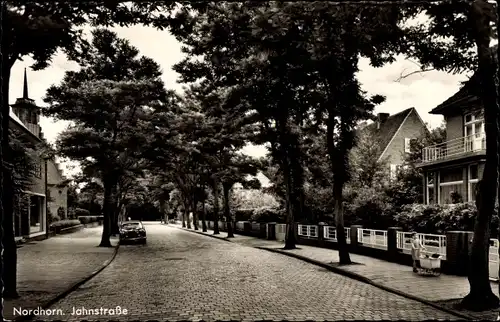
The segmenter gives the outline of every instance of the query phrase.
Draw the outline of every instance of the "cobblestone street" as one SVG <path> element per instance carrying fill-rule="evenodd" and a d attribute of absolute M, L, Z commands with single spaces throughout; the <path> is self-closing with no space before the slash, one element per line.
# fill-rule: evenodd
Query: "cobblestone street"
<path fill-rule="evenodd" d="M 302 261 L 256 249 L 184 231 L 156 223 L 146 223 L 148 245 L 122 245 L 115 260 L 101 273 L 55 305 L 50 309 L 60 309 L 65 315 L 38 317 L 44 320 L 86 320 L 108 319 L 131 320 L 135 319 L 182 320 L 337 320 L 428 320 L 440 319 L 457 320 L 453 316 L 417 302 L 384 291 L 372 286 L 333 273 Z M 97 309 L 101 307 L 107 309 L 120 308 L 127 311 L 127 315 L 116 316 L 82 315 L 71 315 L 74 309 Z"/>

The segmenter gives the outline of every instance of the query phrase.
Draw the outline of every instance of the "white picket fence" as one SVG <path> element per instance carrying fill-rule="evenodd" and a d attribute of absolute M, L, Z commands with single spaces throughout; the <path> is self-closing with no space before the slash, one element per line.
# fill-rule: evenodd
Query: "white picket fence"
<path fill-rule="evenodd" d="M 318 227 L 315 225 L 298 225 L 298 235 L 302 237 L 311 238 L 317 238 L 318 236 Z"/>
<path fill-rule="evenodd" d="M 337 234 L 336 227 L 334 226 L 324 226 L 323 229 L 323 235 L 325 240 L 327 240 L 337 242 Z M 346 242 L 349 244 L 351 242 L 350 235 L 350 228 L 345 228 Z"/>
<path fill-rule="evenodd" d="M 244 223 L 242 222 L 236 222 L 236 229 L 240 231 L 244 231 Z"/>
<path fill-rule="evenodd" d="M 446 259 L 446 235 L 426 234 L 418 233 L 417 235 L 421 242 L 428 252 L 432 253 L 436 253 L 444 257 L 442 259 Z M 405 254 L 411 254 L 412 244 L 411 246 L 412 237 L 412 233 L 408 232 L 397 232 L 397 248 L 402 250 Z"/>
<path fill-rule="evenodd" d="M 374 248 L 383 249 L 387 250 L 387 231 L 381 230 L 368 229 L 358 228 L 358 242 L 366 246 Z"/>

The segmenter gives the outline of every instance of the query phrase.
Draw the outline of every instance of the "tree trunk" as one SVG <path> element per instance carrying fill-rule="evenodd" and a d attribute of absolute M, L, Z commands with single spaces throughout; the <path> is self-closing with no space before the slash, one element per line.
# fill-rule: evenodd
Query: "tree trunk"
<path fill-rule="evenodd" d="M 343 265 L 346 264 L 351 264 L 351 262 L 347 244 L 346 240 L 346 236 L 344 226 L 344 212 L 342 192 L 343 190 L 343 183 L 336 181 L 334 181 L 333 189 L 334 193 L 335 205 L 334 211 L 335 215 L 335 221 L 337 238 L 338 242 L 339 260 L 339 264 Z"/>
<path fill-rule="evenodd" d="M 189 229 L 191 229 L 191 224 L 189 212 L 190 206 L 189 207 L 189 202 L 185 196 L 184 201 L 184 214 L 186 222 L 186 227 Z"/>
<path fill-rule="evenodd" d="M 216 235 L 220 234 L 219 229 L 218 223 L 219 217 L 219 188 L 218 179 L 214 176 L 213 182 L 214 202 L 214 233 L 212 234 Z"/>
<path fill-rule="evenodd" d="M 202 230 L 203 232 L 207 232 L 206 215 L 206 203 L 204 199 L 202 202 Z"/>
<path fill-rule="evenodd" d="M 478 210 L 474 230 L 474 234 L 470 258 L 470 267 L 468 277 L 471 292 L 462 300 L 462 307 L 474 311 L 482 311 L 497 308 L 499 304 L 499 299 L 492 291 L 489 279 L 489 255 L 490 225 L 495 206 L 498 188 L 498 96 L 496 80 L 497 66 L 494 62 L 490 48 L 490 24 L 492 11 L 488 12 L 486 7 L 487 3 L 482 1 L 475 1 L 472 6 L 471 17 L 476 24 L 475 28 L 479 62 L 479 72 L 481 87 L 481 96 L 484 108 L 486 143 L 486 163 L 482 178 L 479 184 L 479 192 L 476 203 Z"/>
<path fill-rule="evenodd" d="M 118 185 L 113 186 L 113 201 L 112 205 L 111 230 L 110 228 L 111 235 L 115 236 L 119 235 L 118 219 L 118 215 L 119 207 L 118 209 L 119 202 L 118 189 Z"/>
<path fill-rule="evenodd" d="M 351 262 L 347 246 L 344 224 L 343 189 L 346 175 L 345 162 L 347 150 L 341 149 L 336 149 L 334 143 L 334 116 L 330 111 L 327 127 L 327 145 L 331 167 L 334 178 L 333 189 L 333 193 L 335 205 L 334 207 L 335 221 L 337 236 L 339 256 L 339 264 L 343 265 L 346 264 L 351 264 Z"/>
<path fill-rule="evenodd" d="M 193 215 L 193 220 L 194 230 L 198 230 L 198 222 L 197 209 L 197 205 L 198 201 L 196 197 L 196 195 L 194 195 L 193 198 L 193 211 L 192 209 Z"/>
<path fill-rule="evenodd" d="M 186 228 L 186 220 L 185 222 L 186 214 L 186 210 L 184 209 L 182 213 L 182 227 L 185 228 Z"/>
<path fill-rule="evenodd" d="M 2 129 L 1 133 L 2 137 L 1 144 L 3 163 L 2 180 L 1 184 L 2 192 L 2 215 L 3 219 L 2 224 L 3 234 L 2 238 L 3 254 L 3 264 L 2 279 L 4 288 L 3 293 L 3 298 L 18 298 L 17 287 L 17 248 L 15 243 L 13 203 L 14 202 L 13 189 L 12 167 L 11 152 L 9 140 L 9 126 L 10 120 L 9 111 L 10 111 L 9 98 L 10 66 L 3 65 L 2 76 L 2 82 L 3 98 L 4 103 L 2 106 Z"/>
<path fill-rule="evenodd" d="M 112 247 L 110 240 L 111 226 L 111 221 L 113 214 L 113 209 L 112 205 L 114 201 L 113 198 L 113 194 L 114 178 L 110 176 L 111 177 L 104 178 L 103 182 L 104 184 L 104 189 L 103 212 L 103 230 L 101 242 L 99 246 L 102 247 Z"/>
<path fill-rule="evenodd" d="M 227 238 L 234 238 L 233 225 L 232 217 L 230 211 L 230 204 L 229 200 L 230 196 L 230 189 L 229 185 L 225 184 L 223 184 L 223 188 L 224 208 L 224 216 L 226 219 Z"/>

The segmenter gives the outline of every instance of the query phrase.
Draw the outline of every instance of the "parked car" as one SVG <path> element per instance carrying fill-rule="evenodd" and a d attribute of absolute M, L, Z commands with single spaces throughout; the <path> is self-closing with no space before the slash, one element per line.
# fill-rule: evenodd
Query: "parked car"
<path fill-rule="evenodd" d="M 120 226 L 120 242 L 130 241 L 131 242 L 139 242 L 146 245 L 147 236 L 146 235 L 146 231 L 141 221 L 125 221 Z"/>

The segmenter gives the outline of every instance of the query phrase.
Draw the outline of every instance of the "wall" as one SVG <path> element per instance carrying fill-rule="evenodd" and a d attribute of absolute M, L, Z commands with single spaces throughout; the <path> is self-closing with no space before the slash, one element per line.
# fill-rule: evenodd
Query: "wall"
<path fill-rule="evenodd" d="M 457 115 L 453 115 L 447 116 L 445 117 L 446 125 L 446 140 L 449 141 L 455 139 L 460 138 L 464 136 L 464 124 L 463 117 L 462 113 Z"/>
<path fill-rule="evenodd" d="M 406 119 L 394 138 L 390 143 L 387 149 L 383 155 L 382 154 L 382 159 L 388 157 L 388 164 L 394 164 L 399 165 L 403 163 L 404 159 L 405 143 L 405 138 L 416 138 L 420 137 L 425 129 L 425 126 L 422 122 L 416 111 L 412 109 L 412 110 Z"/>

